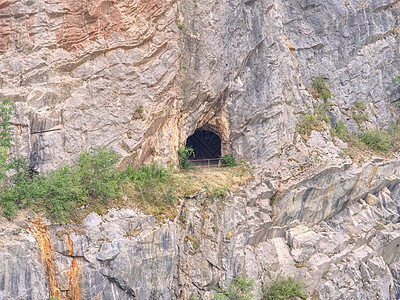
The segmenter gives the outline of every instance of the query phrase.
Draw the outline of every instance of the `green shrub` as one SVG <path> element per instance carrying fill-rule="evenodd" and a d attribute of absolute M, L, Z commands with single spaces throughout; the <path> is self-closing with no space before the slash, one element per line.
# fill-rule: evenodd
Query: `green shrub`
<path fill-rule="evenodd" d="M 48 217 L 54 221 L 59 222 L 65 222 L 70 214 L 71 210 L 86 203 L 87 199 L 87 194 L 81 181 L 80 174 L 66 165 L 55 171 L 40 175 L 31 178 L 20 173 L 14 176 L 19 180 L 14 180 L 14 184 L 6 186 L 0 193 L 0 202 L 3 207 L 3 214 L 10 219 L 14 216 L 18 208 L 30 207 L 37 211 L 44 209 Z"/>
<path fill-rule="evenodd" d="M 369 120 L 369 116 L 368 112 L 362 113 L 363 114 L 353 112 L 353 118 L 356 123 L 359 127 L 363 127 L 362 125 Z"/>
<path fill-rule="evenodd" d="M 363 123 L 367 122 L 369 118 L 369 113 L 364 111 L 368 108 L 367 107 L 361 100 L 356 100 L 352 107 L 352 115 L 354 120 L 359 127 L 363 127 Z"/>
<path fill-rule="evenodd" d="M 399 75 L 395 75 L 394 82 L 398 84 L 400 88 L 400 76 Z"/>
<path fill-rule="evenodd" d="M 142 119 L 144 119 L 144 109 L 142 105 L 138 105 L 140 106 L 137 106 L 134 113 L 132 117 L 133 120 Z"/>
<path fill-rule="evenodd" d="M 94 199 L 98 199 L 105 203 L 111 199 L 116 197 L 120 188 L 119 179 L 115 170 L 115 166 L 119 159 L 115 152 L 104 147 L 99 147 L 101 148 L 86 150 L 80 155 L 77 167 L 77 171 L 86 190 L 88 196 Z"/>
<path fill-rule="evenodd" d="M 348 142 L 352 140 L 352 136 L 351 136 L 345 123 L 343 120 L 339 120 L 335 127 L 333 129 L 332 127 L 331 133 L 335 135 L 342 140 L 346 142 Z"/>
<path fill-rule="evenodd" d="M 79 207 L 88 203 L 89 196 L 88 191 L 91 187 L 86 186 L 82 180 L 81 174 L 75 169 L 68 166 L 63 166 L 55 171 L 47 173 L 43 175 L 37 176 L 32 180 L 31 184 L 27 186 L 29 190 L 26 196 L 30 198 L 30 201 L 36 209 L 45 209 L 47 217 L 57 222 L 65 223 L 75 208 Z"/>
<path fill-rule="evenodd" d="M 243 278 L 233 278 L 231 285 L 227 288 L 219 290 L 217 294 L 214 296 L 214 300 L 248 300 L 255 299 L 255 294 L 256 294 L 254 281 L 246 277 Z"/>
<path fill-rule="evenodd" d="M 361 142 L 365 144 L 372 149 L 376 151 L 378 151 L 386 153 L 391 149 L 393 144 L 392 141 L 392 136 L 388 134 L 378 130 L 373 130 L 369 131 L 366 131 L 360 134 L 359 138 Z"/>
<path fill-rule="evenodd" d="M 233 157 L 232 154 L 228 154 L 230 155 L 219 156 L 220 161 L 222 166 L 235 166 L 235 162 Z"/>
<path fill-rule="evenodd" d="M 0 205 L 3 209 L 3 214 L 10 220 L 20 208 L 31 208 L 36 211 L 44 211 L 49 219 L 55 222 L 66 222 L 78 207 L 89 204 L 95 210 L 104 208 L 124 192 L 126 187 L 133 183 L 136 193 L 143 204 L 157 207 L 158 211 L 162 210 L 166 207 L 172 205 L 176 196 L 174 185 L 169 182 L 171 175 L 169 170 L 155 163 L 138 169 L 130 167 L 125 171 L 116 170 L 115 166 L 119 158 L 112 150 L 102 147 L 88 150 L 80 155 L 77 165 L 73 166 L 63 166 L 56 170 L 35 176 L 30 175 L 27 161 L 20 159 L 13 159 L 9 165 L 14 171 L 9 181 L 0 192 Z"/>
<path fill-rule="evenodd" d="M 195 154 L 194 151 L 192 147 L 180 147 L 178 150 L 179 163 L 179 167 L 182 169 L 190 169 L 193 167 L 193 163 L 189 160 L 191 156 L 192 157 L 195 158 Z"/>
<path fill-rule="evenodd" d="M 315 90 L 317 93 L 315 96 L 319 98 L 320 97 L 325 101 L 326 101 L 333 96 L 331 92 L 327 86 L 326 81 L 326 79 L 322 76 L 318 76 L 320 77 L 316 77 L 313 81 L 312 86 Z"/>
<path fill-rule="evenodd" d="M 319 104 L 314 111 L 315 111 L 315 115 L 321 120 L 319 121 L 324 121 L 325 123 L 329 123 L 329 118 L 326 113 L 326 112 L 330 110 L 332 106 L 332 104 L 329 100 L 327 101 Z"/>
<path fill-rule="evenodd" d="M 360 111 L 364 111 L 368 108 L 367 107 L 364 102 L 360 100 L 356 100 L 354 103 L 353 107 L 357 110 Z"/>
<path fill-rule="evenodd" d="M 263 299 L 268 300 L 282 300 L 291 299 L 295 297 L 298 297 L 302 299 L 306 299 L 308 295 L 304 291 L 304 284 L 300 282 L 289 276 L 287 277 L 278 276 L 272 283 L 268 284 L 264 287 L 264 295 Z"/>
<path fill-rule="evenodd" d="M 321 126 L 322 124 L 320 120 L 313 114 L 309 114 L 302 116 L 302 117 L 298 123 L 297 126 L 297 130 L 300 134 L 305 135 L 310 135 L 312 130 L 318 130 Z"/>
<path fill-rule="evenodd" d="M 9 121 L 10 121 L 12 114 L 13 109 L 13 105 L 10 99 L 6 98 L 0 104 L 0 183 L 5 179 L 5 173 L 9 168 L 8 162 L 9 154 L 9 150 L 11 146 L 11 139 L 12 141 L 11 135 L 12 129 Z"/>
<path fill-rule="evenodd" d="M 154 163 L 147 166 L 144 166 L 137 170 L 133 167 L 129 167 L 125 173 L 130 182 L 133 182 L 142 204 L 157 206 L 162 211 L 168 206 L 173 204 L 173 200 L 175 199 L 175 189 L 172 184 L 165 184 L 171 180 L 171 174 L 169 170 L 162 166 L 156 163 Z"/>
<path fill-rule="evenodd" d="M 14 174 L 10 179 L 10 183 L 5 186 L 0 192 L 0 203 L 3 208 L 3 214 L 10 219 L 15 215 L 17 209 L 22 208 L 29 207 L 37 211 L 44 210 L 49 218 L 56 222 L 65 222 L 75 208 L 87 204 L 89 200 L 96 201 L 106 204 L 119 195 L 121 179 L 115 169 L 115 165 L 118 159 L 113 151 L 102 148 L 88 150 L 82 153 L 76 166 L 63 166 L 56 170 L 32 177 L 29 173 L 28 162 L 20 159 L 12 160 L 9 166 L 14 169 Z"/>

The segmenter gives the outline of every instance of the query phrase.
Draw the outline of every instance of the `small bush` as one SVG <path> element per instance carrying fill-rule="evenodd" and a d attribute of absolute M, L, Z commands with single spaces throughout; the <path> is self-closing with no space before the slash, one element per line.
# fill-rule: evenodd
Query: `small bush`
<path fill-rule="evenodd" d="M 353 107 L 357 110 L 360 111 L 364 111 L 368 108 L 367 107 L 361 100 L 356 100 L 354 103 Z"/>
<path fill-rule="evenodd" d="M 363 123 L 367 122 L 369 120 L 369 116 L 368 112 L 363 113 L 359 113 L 353 112 L 353 118 L 356 123 L 359 127 L 363 127 Z"/>
<path fill-rule="evenodd" d="M 129 181 L 134 183 L 137 192 L 142 205 L 146 205 L 155 206 L 162 211 L 168 206 L 173 204 L 173 200 L 175 199 L 175 189 L 172 184 L 164 184 L 171 180 L 171 174 L 169 170 L 162 166 L 155 163 L 152 164 L 147 166 L 144 166 L 137 170 L 133 167 L 129 167 L 125 173 L 125 175 L 129 180 Z"/>
<path fill-rule="evenodd" d="M 214 296 L 214 300 L 248 300 L 255 299 L 255 294 L 256 294 L 254 281 L 246 277 L 242 278 L 233 278 L 231 285 L 227 289 L 222 289 Z"/>
<path fill-rule="evenodd" d="M 194 151 L 192 147 L 180 147 L 178 150 L 179 163 L 179 167 L 182 169 L 190 169 L 193 167 L 193 163 L 189 160 L 191 156 L 192 157 L 195 158 L 195 154 Z"/>
<path fill-rule="evenodd" d="M 321 126 L 322 125 L 321 120 L 318 119 L 315 115 L 311 114 L 306 114 L 308 115 L 304 115 L 298 123 L 297 126 L 297 130 L 300 134 L 305 135 L 310 135 L 312 130 L 318 130 Z"/>
<path fill-rule="evenodd" d="M 268 300 L 284 300 L 291 299 L 295 297 L 298 297 L 302 299 L 306 299 L 308 295 L 304 291 L 304 284 L 298 281 L 291 277 L 286 277 L 278 276 L 272 283 L 268 284 L 264 287 L 264 295 L 263 299 Z"/>
<path fill-rule="evenodd" d="M 105 203 L 112 198 L 116 197 L 120 188 L 119 179 L 116 175 L 115 166 L 119 159 L 115 152 L 109 149 L 102 147 L 101 148 L 86 150 L 80 156 L 76 172 L 77 171 L 86 190 L 87 195 L 95 199 L 98 199 Z"/>
<path fill-rule="evenodd" d="M 365 144 L 372 149 L 376 151 L 378 151 L 386 153 L 391 149 L 393 144 L 392 141 L 392 136 L 386 133 L 382 132 L 378 130 L 372 130 L 370 131 L 366 131 L 360 134 L 359 138 L 361 142 Z"/>
<path fill-rule="evenodd" d="M 56 222 L 65 222 L 75 208 L 87 204 L 89 200 L 95 201 L 99 201 L 103 204 L 107 204 L 119 195 L 121 179 L 115 169 L 115 165 L 118 159 L 113 151 L 102 148 L 88 150 L 82 153 L 76 166 L 64 166 L 54 171 L 35 176 L 30 175 L 27 161 L 15 159 L 11 161 L 10 166 L 14 171 L 14 175 L 11 176 L 10 181 L 0 192 L 0 203 L 3 208 L 3 214 L 10 219 L 15 215 L 17 209 L 22 208 L 29 207 L 37 211 L 44 210 L 49 218 Z"/>
<path fill-rule="evenodd" d="M 13 105 L 10 99 L 6 98 L 0 104 L 0 183 L 6 178 L 5 173 L 9 168 L 8 162 L 9 154 L 9 150 L 11 146 L 11 139 L 12 141 L 11 134 L 12 130 L 11 126 L 9 122 L 11 118 L 13 109 Z"/>
<path fill-rule="evenodd" d="M 367 107 L 361 100 L 357 100 L 352 107 L 352 115 L 354 120 L 359 127 L 363 127 L 363 123 L 367 122 L 369 118 L 369 113 L 364 111 L 368 108 Z"/>
<path fill-rule="evenodd" d="M 400 76 L 399 75 L 395 75 L 394 82 L 395 84 L 396 82 L 399 86 L 400 88 Z"/>
<path fill-rule="evenodd" d="M 144 109 L 142 105 L 138 105 L 140 106 L 137 106 L 134 113 L 132 117 L 132 120 L 143 119 L 144 117 Z"/>
<path fill-rule="evenodd" d="M 334 128 L 332 128 L 331 133 L 335 135 L 343 141 L 348 142 L 352 140 L 352 137 L 348 130 L 348 129 L 344 121 L 340 119 Z"/>
<path fill-rule="evenodd" d="M 74 209 L 83 205 L 87 204 L 89 198 L 88 189 L 82 181 L 82 178 L 77 170 L 68 166 L 63 166 L 57 170 L 43 175 L 37 176 L 26 185 L 28 192 L 26 195 L 30 202 L 25 202 L 26 206 L 33 205 L 34 209 L 45 209 L 48 218 L 57 222 L 63 223 L 67 221 Z M 14 186 L 19 187 L 19 185 Z"/>
<path fill-rule="evenodd" d="M 318 98 L 320 97 L 325 101 L 326 101 L 333 96 L 331 92 L 327 86 L 325 77 L 319 76 L 313 80 L 312 86 L 317 93 L 317 94 L 314 95 Z"/>
<path fill-rule="evenodd" d="M 230 155 L 219 156 L 220 160 L 222 166 L 235 166 L 235 162 L 233 157 L 232 154 L 228 154 Z"/>

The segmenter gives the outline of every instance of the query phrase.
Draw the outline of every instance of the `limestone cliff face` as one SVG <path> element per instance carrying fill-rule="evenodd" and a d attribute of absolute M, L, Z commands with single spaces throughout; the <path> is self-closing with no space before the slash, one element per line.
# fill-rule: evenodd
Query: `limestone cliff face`
<path fill-rule="evenodd" d="M 33 167 L 39 170 L 50 169 L 76 158 L 83 148 L 103 145 L 113 147 L 124 159 L 124 163 L 133 162 L 139 164 L 154 158 L 165 163 L 176 160 L 176 150 L 197 127 L 209 126 L 222 137 L 225 152 L 272 170 L 280 169 L 283 177 L 287 176 L 287 157 L 301 156 L 293 145 L 302 143 L 294 138 L 296 119 L 316 103 L 307 90 L 316 76 L 325 76 L 335 97 L 331 115 L 333 124 L 343 117 L 354 132 L 358 128 L 351 118 L 351 105 L 359 99 L 368 103 L 369 118 L 367 126 L 387 127 L 396 114 L 389 104 L 400 97 L 398 90 L 392 81 L 399 67 L 399 44 L 396 24 L 399 10 L 397 1 L 364 2 L 274 1 L 173 1 L 99 1 L 2 1 L 0 6 L 2 17 L 0 56 L 1 60 L 1 97 L 10 97 L 16 102 L 15 117 L 15 153 L 28 156 Z"/>
<path fill-rule="evenodd" d="M 178 94 L 179 86 L 176 81 L 179 70 L 179 60 L 180 54 L 176 21 L 176 3 L 171 1 L 98 1 L 1 1 L 2 19 L 1 74 L 1 97 L 8 96 L 16 102 L 15 130 L 16 152 L 30 157 L 32 166 L 40 170 L 49 169 L 76 158 L 83 148 L 104 145 L 112 147 L 123 156 L 137 152 L 141 162 L 147 156 L 156 155 L 158 150 L 150 139 L 164 124 Z M 134 115 L 139 106 L 144 108 L 143 115 Z M 141 156 L 141 148 L 148 151 Z"/>
<path fill-rule="evenodd" d="M 218 1 L 200 0 L 44 1 L 0 0 L 0 96 L 15 100 L 13 155 L 28 156 L 34 169 L 44 171 L 75 160 L 83 148 L 109 145 L 122 156 L 121 164 L 142 164 L 155 159 L 166 164 L 176 162 L 176 151 L 197 128 L 207 127 L 221 136 L 223 153 L 232 153 L 237 160 L 246 160 L 255 166 L 255 179 L 249 186 L 219 202 L 211 203 L 203 193 L 183 200 L 178 212 L 188 220 L 183 225 L 178 219 L 160 223 L 153 217 L 129 210 L 111 211 L 105 216 L 89 215 L 82 225 L 50 226 L 31 219 L 12 224 L 1 219 L 0 258 L 0 299 L 45 299 L 54 294 L 67 299 L 187 299 L 191 296 L 211 299 L 214 286 L 228 284 L 234 276 L 248 275 L 259 280 L 270 280 L 281 272 L 305 280 L 309 294 L 322 299 L 395 299 L 400 297 L 399 260 L 398 253 L 399 161 L 375 159 L 359 166 L 342 156 L 346 144 L 330 135 L 328 124 L 305 140 L 296 133 L 296 124 L 305 113 L 309 113 L 323 101 L 312 97 L 310 90 L 314 77 L 323 76 L 334 95 L 329 113 L 331 126 L 342 118 L 354 134 L 360 129 L 351 111 L 356 101 L 365 102 L 369 118 L 362 127 L 387 129 L 397 119 L 400 91 L 392 80 L 400 68 L 400 42 L 398 30 L 400 2 L 396 0 L 365 1 L 269 0 Z M 270 197 L 277 195 L 277 201 L 271 206 Z M 24 228 L 22 232 L 7 226 Z"/>

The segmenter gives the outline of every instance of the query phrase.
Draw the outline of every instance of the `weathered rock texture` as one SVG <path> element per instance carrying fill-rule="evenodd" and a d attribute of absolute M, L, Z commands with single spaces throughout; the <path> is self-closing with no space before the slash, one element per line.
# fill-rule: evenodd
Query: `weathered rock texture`
<path fill-rule="evenodd" d="M 112 210 L 102 218 L 94 212 L 88 215 L 81 225 L 47 226 L 37 219 L 29 219 L 12 224 L 13 228 L 3 229 L 0 235 L 2 263 L 0 270 L 0 298 L 5 299 L 45 299 L 50 296 L 60 295 L 62 299 L 188 299 L 193 296 L 211 300 L 216 286 L 228 284 L 234 276 L 249 276 L 261 282 L 270 281 L 280 274 L 289 274 L 306 283 L 309 294 L 321 299 L 397 299 L 399 295 L 400 239 L 398 211 L 400 207 L 399 162 L 379 162 L 358 167 L 344 168 L 341 175 L 333 179 L 331 174 L 339 170 L 331 168 L 331 172 L 320 173 L 318 183 L 311 192 L 303 193 L 296 187 L 286 190 L 283 194 L 298 194 L 304 201 L 294 200 L 294 204 L 303 203 L 303 210 L 298 210 L 297 220 L 292 221 L 289 205 L 282 207 L 285 197 L 272 207 L 269 200 L 254 194 L 254 189 L 261 189 L 253 185 L 223 199 L 210 199 L 204 192 L 182 200 L 176 220 L 165 222 L 132 210 Z M 327 207 L 335 194 L 339 192 L 331 216 L 325 216 L 320 207 Z M 321 187 L 329 181 L 333 187 L 330 195 Z M 303 182 L 301 186 L 307 186 L 307 182 Z M 362 186 L 369 183 L 368 189 Z M 311 211 L 316 216 L 310 217 Z"/>
<path fill-rule="evenodd" d="M 2 27 L 1 66 L 1 96 L 9 96 L 16 102 L 15 131 L 16 151 L 30 157 L 32 167 L 42 170 L 51 168 L 75 159 L 82 149 L 94 146 L 110 146 L 125 156 L 132 152 L 140 151 L 142 144 L 147 143 L 146 151 L 154 148 L 152 136 L 164 123 L 179 88 L 175 82 L 179 69 L 180 54 L 176 21 L 176 2 L 168 1 L 98 1 L 1 1 L 2 23 L 7 25 Z M 136 115 L 139 107 L 143 107 L 143 113 Z"/>
<path fill-rule="evenodd" d="M 400 97 L 398 90 L 392 81 L 399 67 L 398 14 L 400 5 L 394 0 L 359 2 L 355 1 L 322 3 L 318 1 L 203 1 L 67 1 L 2 1 L 0 7 L 2 19 L 0 54 L 1 61 L 0 96 L 15 100 L 15 154 L 29 156 L 32 167 L 41 170 L 50 169 L 75 159 L 84 148 L 100 146 L 111 146 L 124 158 L 124 162 L 140 164 L 155 158 L 165 163 L 176 160 L 176 150 L 196 128 L 204 126 L 216 131 L 222 137 L 224 153 L 232 152 L 237 159 L 245 159 L 261 167 L 288 173 L 287 157 L 304 156 L 292 147 L 299 141 L 294 140 L 296 120 L 317 103 L 307 91 L 314 77 L 325 76 L 335 96 L 331 113 L 333 123 L 343 117 L 354 132 L 359 129 L 352 118 L 351 105 L 358 100 L 365 101 L 370 117 L 365 127 L 388 127 L 395 115 L 395 109 L 389 105 Z"/>
<path fill-rule="evenodd" d="M 0 96 L 15 100 L 13 155 L 29 157 L 32 168 L 42 171 L 76 160 L 82 149 L 100 146 L 112 147 L 122 156 L 121 164 L 141 164 L 156 159 L 166 164 L 176 162 L 176 151 L 196 129 L 202 127 L 215 131 L 222 138 L 222 154 L 232 153 L 237 160 L 245 159 L 256 166 L 254 182 L 241 192 L 213 202 L 202 193 L 181 201 L 178 220 L 159 223 L 153 217 L 129 210 L 111 211 L 105 217 L 90 214 L 82 225 L 49 226 L 30 220 L 8 230 L 3 222 L 0 255 L 0 299 L 45 299 L 54 294 L 69 299 L 184 299 L 195 296 L 211 299 L 215 285 L 227 285 L 233 277 L 246 274 L 258 280 L 267 281 L 281 273 L 289 274 L 305 281 L 309 292 L 322 299 L 395 299 L 400 297 L 400 270 L 398 252 L 399 162 L 376 159 L 359 166 L 343 158 L 345 143 L 331 136 L 328 129 L 343 118 L 354 134 L 362 128 L 388 128 L 397 118 L 398 108 L 392 105 L 400 99 L 400 92 L 393 79 L 400 66 L 399 16 L 400 2 L 396 0 L 366 1 L 267 0 L 219 1 L 204 0 L 92 1 L 53 0 L 49 1 L 0 0 Z M 333 93 L 330 121 L 305 139 L 296 133 L 296 123 L 306 113 L 312 113 L 323 99 L 315 99 L 310 91 L 313 79 L 323 75 Z M 356 100 L 365 104 L 369 119 L 361 124 L 356 122 L 354 107 Z"/>

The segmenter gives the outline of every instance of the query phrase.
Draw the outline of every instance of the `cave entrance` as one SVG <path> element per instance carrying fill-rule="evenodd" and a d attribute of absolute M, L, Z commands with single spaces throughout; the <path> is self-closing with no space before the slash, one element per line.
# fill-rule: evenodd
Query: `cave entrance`
<path fill-rule="evenodd" d="M 188 137 L 186 145 L 188 147 L 192 147 L 194 150 L 195 156 L 189 158 L 194 162 L 196 166 L 208 165 L 212 164 L 218 165 L 219 159 L 221 155 L 221 138 L 216 134 L 214 132 L 202 129 L 197 129 L 194 134 Z"/>

